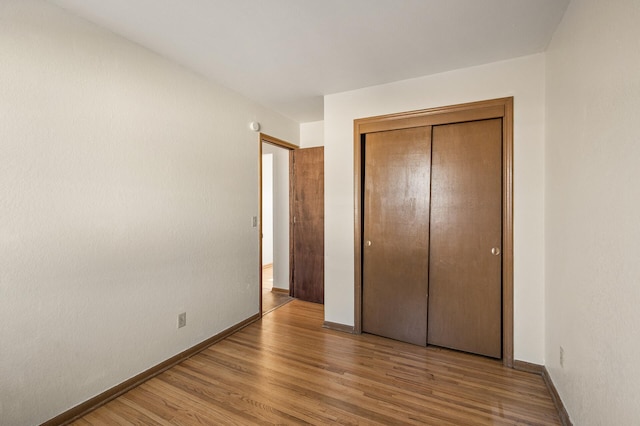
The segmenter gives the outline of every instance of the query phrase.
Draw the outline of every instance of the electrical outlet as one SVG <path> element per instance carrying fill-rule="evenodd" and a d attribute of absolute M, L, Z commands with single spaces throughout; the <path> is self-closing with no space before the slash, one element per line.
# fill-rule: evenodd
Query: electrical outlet
<path fill-rule="evenodd" d="M 258 217 L 256 216 L 252 216 L 252 227 L 256 228 L 258 225 Z"/>
<path fill-rule="evenodd" d="M 186 326 L 186 312 L 185 312 L 178 314 L 178 328 L 181 328 Z"/>
<path fill-rule="evenodd" d="M 562 369 L 564 366 L 564 350 L 562 346 L 560 346 L 559 349 L 559 362 Z"/>

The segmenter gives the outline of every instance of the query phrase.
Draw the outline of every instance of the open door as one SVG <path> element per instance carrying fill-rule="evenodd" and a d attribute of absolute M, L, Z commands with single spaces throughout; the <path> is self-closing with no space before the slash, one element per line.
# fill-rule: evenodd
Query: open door
<path fill-rule="evenodd" d="M 290 233 L 291 243 L 291 291 L 290 295 L 301 300 L 318 303 L 324 303 L 324 147 L 297 149 L 290 152 L 291 160 L 290 196 L 292 220 Z"/>

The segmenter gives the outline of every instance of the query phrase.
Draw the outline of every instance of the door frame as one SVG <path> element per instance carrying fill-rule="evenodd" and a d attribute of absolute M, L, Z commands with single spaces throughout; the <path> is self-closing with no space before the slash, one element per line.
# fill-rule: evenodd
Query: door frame
<path fill-rule="evenodd" d="M 262 221 L 263 213 L 263 200 L 262 193 L 263 189 L 262 170 L 262 154 L 263 156 L 262 144 L 266 143 L 292 151 L 297 149 L 300 147 L 285 141 L 263 133 L 259 133 L 259 169 L 259 226 L 258 233 L 259 255 L 259 315 L 263 316 L 262 285 L 263 285 L 262 274 L 263 264 L 262 266 L 263 256 L 263 250 L 262 246 L 263 240 L 263 225 Z M 291 273 L 292 249 L 291 230 L 290 231 L 289 254 L 289 284 L 291 289 Z M 289 210 L 289 226 L 291 227 L 291 207 Z M 289 175 L 291 180 L 291 164 L 289 164 Z"/>
<path fill-rule="evenodd" d="M 363 184 L 364 138 L 367 133 L 479 120 L 495 118 L 502 118 L 502 300 L 502 357 L 503 365 L 513 368 L 513 208 L 513 96 L 483 101 L 371 117 L 354 120 L 354 273 L 354 333 L 362 334 L 362 266 Z"/>

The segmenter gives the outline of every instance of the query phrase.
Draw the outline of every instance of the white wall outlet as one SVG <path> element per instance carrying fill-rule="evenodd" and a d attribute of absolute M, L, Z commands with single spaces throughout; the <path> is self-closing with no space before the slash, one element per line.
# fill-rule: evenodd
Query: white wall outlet
<path fill-rule="evenodd" d="M 562 369 L 564 366 L 564 350 L 562 346 L 560 346 L 559 349 L 559 362 Z"/>
<path fill-rule="evenodd" d="M 186 312 L 185 312 L 178 314 L 178 325 L 177 323 L 178 328 L 181 328 L 186 326 Z"/>

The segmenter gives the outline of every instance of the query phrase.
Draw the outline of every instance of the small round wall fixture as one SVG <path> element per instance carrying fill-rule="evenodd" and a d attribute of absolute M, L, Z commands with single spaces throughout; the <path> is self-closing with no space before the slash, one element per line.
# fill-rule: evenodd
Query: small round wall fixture
<path fill-rule="evenodd" d="M 249 124 L 250 129 L 256 132 L 260 130 L 261 127 L 259 122 L 255 122 L 255 121 Z"/>

